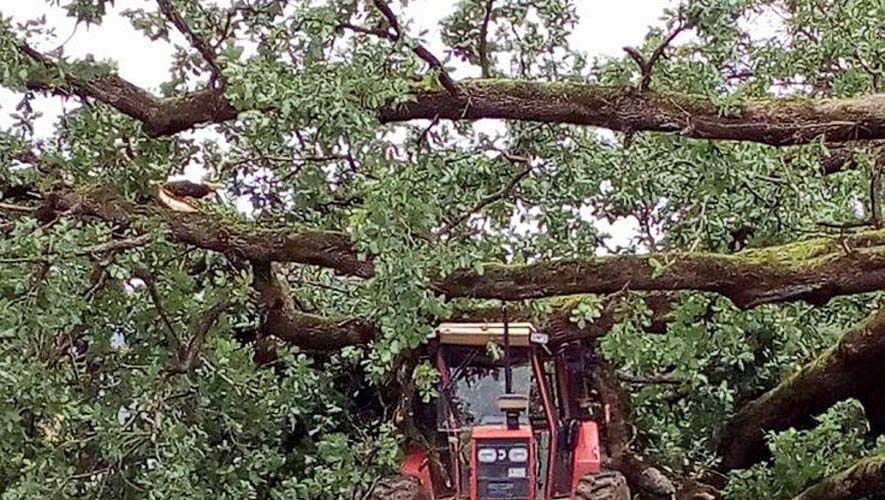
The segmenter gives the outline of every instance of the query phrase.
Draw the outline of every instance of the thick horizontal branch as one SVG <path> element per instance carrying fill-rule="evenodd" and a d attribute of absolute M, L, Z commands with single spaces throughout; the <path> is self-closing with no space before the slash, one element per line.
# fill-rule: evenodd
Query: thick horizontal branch
<path fill-rule="evenodd" d="M 688 253 L 613 256 L 540 262 L 526 265 L 485 264 L 481 273 L 473 269 L 457 271 L 432 283 L 434 290 L 451 298 L 462 297 L 516 300 L 580 294 L 613 294 L 626 289 L 634 291 L 666 291 L 689 290 L 713 292 L 729 298 L 739 307 L 747 308 L 766 303 L 801 300 L 820 305 L 835 296 L 871 292 L 885 288 L 885 231 L 880 230 L 839 238 L 820 238 L 732 254 Z M 260 262 L 290 262 L 323 266 L 345 275 L 371 277 L 374 271 L 371 255 L 362 260 L 351 244 L 349 235 L 340 232 L 292 229 L 267 229 L 197 213 L 179 213 L 160 209 L 175 239 L 179 242 Z M 65 201 L 68 208 L 78 206 L 80 212 L 97 214 L 110 220 L 130 217 L 135 208 L 103 199 L 71 195 L 54 197 Z M 64 207 L 57 207 L 56 212 L 63 212 Z"/>
<path fill-rule="evenodd" d="M 823 480 L 796 496 L 793 500 L 853 500 L 863 498 L 880 498 L 875 494 L 881 494 L 885 483 L 885 454 L 879 454 L 861 460 L 842 472 Z"/>
<path fill-rule="evenodd" d="M 822 238 L 730 254 L 694 253 L 676 253 L 652 255 L 609 256 L 593 259 L 578 259 L 542 262 L 518 266 L 491 264 L 485 266 L 482 273 L 469 270 L 458 271 L 437 283 L 437 290 L 449 296 L 494 298 L 512 300 L 583 293 L 610 294 L 625 289 L 641 291 L 694 290 L 718 293 L 731 299 L 738 307 L 747 308 L 766 303 L 794 300 L 804 300 L 816 304 L 825 302 L 834 296 L 875 291 L 885 286 L 885 231 L 875 231 L 844 238 Z"/>
<path fill-rule="evenodd" d="M 144 133 L 153 137 L 173 135 L 202 124 L 218 123 L 235 119 L 239 114 L 220 89 L 208 89 L 190 93 L 184 96 L 161 99 L 115 74 L 105 74 L 87 79 L 81 79 L 66 73 L 63 82 L 49 76 L 32 78 L 26 85 L 32 90 L 64 95 L 71 94 L 101 102 L 132 118 L 142 122 Z M 36 63 L 50 70 L 50 74 L 57 69 L 56 63 L 26 45 L 22 45 L 20 49 Z"/>
<path fill-rule="evenodd" d="M 394 122 L 438 117 L 453 120 L 492 118 L 596 126 L 624 132 L 646 131 L 671 132 L 694 138 L 749 141 L 781 146 L 807 143 L 821 138 L 830 142 L 885 138 L 885 94 L 839 99 L 769 99 L 746 102 L 737 113 L 725 113 L 710 100 L 701 96 L 659 92 L 639 92 L 627 87 L 614 87 L 577 83 L 550 83 L 498 80 L 477 80 L 458 83 L 462 93 L 456 96 L 443 91 L 417 93 L 409 102 L 381 109 L 380 116 L 381 122 Z"/>
<path fill-rule="evenodd" d="M 175 240 L 202 248 L 261 262 L 293 262 L 330 268 L 342 274 L 366 278 L 371 277 L 374 271 L 371 259 L 361 260 L 353 249 L 349 235 L 340 232 L 290 229 L 267 229 L 224 220 L 216 216 L 191 213 L 177 213 L 167 212 L 166 217 Z"/>
<path fill-rule="evenodd" d="M 595 126 L 625 132 L 650 131 L 676 133 L 692 138 L 749 141 L 781 146 L 807 143 L 822 139 L 831 143 L 847 141 L 885 139 L 885 94 L 833 99 L 777 98 L 755 100 L 745 103 L 736 111 L 726 113 L 710 99 L 702 96 L 667 92 L 638 91 L 628 86 L 615 87 L 581 83 L 486 79 L 449 82 L 457 90 L 419 91 L 403 96 L 405 102 L 385 106 L 377 111 L 380 122 L 398 122 L 422 119 L 472 120 L 489 118 Z M 32 80 L 29 85 L 32 89 L 76 94 L 103 102 L 144 123 L 145 133 L 154 136 L 171 135 L 201 124 L 218 123 L 234 119 L 239 114 L 219 89 L 209 89 L 174 98 L 160 99 L 116 75 L 107 74 L 85 80 L 66 75 L 62 87 L 50 78 Z M 36 63 L 52 70 L 57 63 L 23 44 L 20 49 Z"/>
<path fill-rule="evenodd" d="M 883 380 L 885 373 L 885 307 L 883 307 L 860 324 L 846 331 L 837 343 L 776 387 L 746 406 L 730 421 L 720 442 L 719 450 L 726 468 L 746 468 L 765 456 L 766 449 L 763 435 L 769 431 L 782 431 L 792 426 L 805 425 L 811 421 L 811 417 L 822 412 L 835 403 L 853 397 L 866 398 L 870 389 L 881 391 L 879 384 L 870 385 L 872 381 Z"/>

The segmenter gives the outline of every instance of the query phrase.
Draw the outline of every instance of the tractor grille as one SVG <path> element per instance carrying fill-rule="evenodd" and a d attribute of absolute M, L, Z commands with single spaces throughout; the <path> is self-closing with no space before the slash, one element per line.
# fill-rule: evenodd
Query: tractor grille
<path fill-rule="evenodd" d="M 479 500 L 505 500 L 528 499 L 530 494 L 532 472 L 530 469 L 528 441 L 516 440 L 495 439 L 478 441 L 475 458 L 478 492 Z"/>

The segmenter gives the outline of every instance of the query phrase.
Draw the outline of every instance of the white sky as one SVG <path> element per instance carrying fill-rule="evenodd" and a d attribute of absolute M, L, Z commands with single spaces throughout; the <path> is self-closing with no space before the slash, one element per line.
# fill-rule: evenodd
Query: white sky
<path fill-rule="evenodd" d="M 22 22 L 45 15 L 49 26 L 55 29 L 55 38 L 51 40 L 34 40 L 35 47 L 44 51 L 52 50 L 64 42 L 65 53 L 71 57 L 80 58 L 91 55 L 98 59 L 113 59 L 118 65 L 120 76 L 154 92 L 167 78 L 173 52 L 171 45 L 164 42 L 153 42 L 132 28 L 128 20 L 119 14 L 123 10 L 136 8 L 155 9 L 155 0 L 117 0 L 100 26 L 75 25 L 73 19 L 66 17 L 63 9 L 51 6 L 44 0 L 0 0 L 0 15 L 12 17 L 15 22 Z M 621 56 L 623 47 L 640 45 L 650 26 L 660 24 L 663 8 L 677 4 L 672 0 L 579 0 L 578 7 L 581 21 L 571 38 L 572 47 L 594 56 Z M 435 0 L 414 0 L 406 14 L 413 19 L 412 34 L 424 29 L 431 30 L 428 36 L 429 48 L 437 54 L 443 54 L 438 34 L 433 31 L 439 20 L 450 12 L 456 2 Z M 64 106 L 77 106 L 75 101 L 66 102 L 58 97 L 39 97 L 32 102 L 35 109 L 44 115 L 34 123 L 37 137 L 51 136 L 58 118 Z M 613 236 L 609 243 L 613 245 L 626 245 L 631 236 L 637 233 L 637 225 L 633 219 L 625 219 L 612 226 L 603 220 L 595 221 L 600 230 Z M 12 126 L 13 121 L 10 117 L 22 96 L 0 87 L 0 129 Z M 190 177 L 199 176 L 197 172 L 188 172 Z"/>

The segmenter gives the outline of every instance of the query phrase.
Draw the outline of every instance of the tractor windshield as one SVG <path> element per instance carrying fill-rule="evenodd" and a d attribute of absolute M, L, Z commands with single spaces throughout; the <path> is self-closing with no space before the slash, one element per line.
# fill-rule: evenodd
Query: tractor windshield
<path fill-rule="evenodd" d="M 505 414 L 498 409 L 498 397 L 505 393 L 505 372 L 503 360 L 495 358 L 482 347 L 446 346 L 444 357 L 448 370 L 448 383 L 442 382 L 439 401 L 438 422 L 440 430 L 455 431 L 475 425 L 500 424 L 505 423 Z M 511 348 L 511 364 L 513 387 L 512 393 L 528 396 L 531 383 L 531 369 L 529 361 L 529 350 L 525 348 Z M 519 417 L 523 422 L 527 422 L 528 416 L 524 413 Z"/>

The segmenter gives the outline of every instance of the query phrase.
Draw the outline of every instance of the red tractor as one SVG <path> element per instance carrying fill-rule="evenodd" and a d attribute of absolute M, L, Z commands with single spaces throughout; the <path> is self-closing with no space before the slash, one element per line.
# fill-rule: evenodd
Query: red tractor
<path fill-rule="evenodd" d="M 421 426 L 432 429 L 429 447 L 417 447 L 408 454 L 401 467 L 401 476 L 379 480 L 370 498 L 377 500 L 516 500 L 574 499 L 579 500 L 630 500 L 630 494 L 624 477 L 618 472 L 604 470 L 597 423 L 591 417 L 591 400 L 586 384 L 587 350 L 581 343 L 562 346 L 552 353 L 547 347 L 547 336 L 537 332 L 530 323 L 443 323 L 437 329 L 432 347 L 439 376 L 438 395 L 434 404 L 420 407 L 415 419 Z"/>

